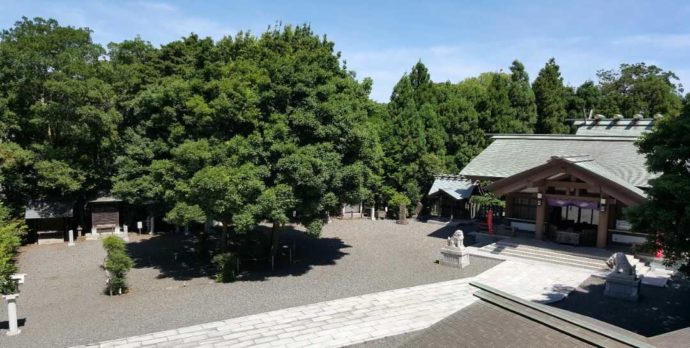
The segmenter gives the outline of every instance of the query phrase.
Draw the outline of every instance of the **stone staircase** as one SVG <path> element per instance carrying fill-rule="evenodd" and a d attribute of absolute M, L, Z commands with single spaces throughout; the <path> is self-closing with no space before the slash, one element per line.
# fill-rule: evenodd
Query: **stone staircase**
<path fill-rule="evenodd" d="M 478 251 L 491 254 L 495 256 L 511 258 L 513 257 L 550 263 L 554 263 L 579 268 L 583 268 L 594 271 L 602 271 L 606 269 L 605 258 L 601 257 L 578 255 L 559 250 L 515 243 L 509 241 L 503 240 L 490 244 L 478 249 Z"/>
<path fill-rule="evenodd" d="M 534 241 L 533 244 L 516 242 L 510 239 L 505 239 L 476 249 L 479 253 L 489 254 L 495 257 L 508 259 L 517 258 L 550 263 L 590 270 L 594 275 L 603 277 L 610 272 L 605 262 L 610 255 L 606 256 L 610 251 L 599 250 L 590 248 L 579 248 L 585 252 L 575 252 L 572 247 L 544 242 Z M 674 271 L 667 270 L 662 267 L 653 267 L 647 262 L 631 255 L 626 256 L 631 265 L 635 266 L 638 276 L 642 276 L 642 284 L 660 287 L 664 287 Z"/>

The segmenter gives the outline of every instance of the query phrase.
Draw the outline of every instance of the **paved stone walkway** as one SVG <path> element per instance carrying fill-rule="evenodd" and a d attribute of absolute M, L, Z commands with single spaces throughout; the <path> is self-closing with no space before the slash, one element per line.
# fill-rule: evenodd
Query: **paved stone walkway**
<path fill-rule="evenodd" d="M 338 347 L 424 329 L 457 311 L 475 302 L 476 298 L 472 295 L 475 289 L 467 284 L 471 281 L 478 281 L 530 300 L 543 300 L 552 298 L 554 293 L 561 294 L 569 292 L 590 275 L 585 272 L 577 272 L 568 267 L 560 267 L 556 265 L 537 265 L 512 261 L 507 261 L 476 277 L 405 288 L 324 302 L 171 330 L 98 343 L 87 347 L 244 347 L 248 346 L 293 347 L 315 346 L 324 347 Z"/>
<path fill-rule="evenodd" d="M 508 260 L 474 277 L 474 281 L 487 285 L 527 300 L 542 303 L 548 303 L 560 301 L 592 275 L 593 271 L 566 266 L 526 260 Z"/>
<path fill-rule="evenodd" d="M 467 285 L 469 278 L 394 290 L 330 301 L 254 315 L 128 338 L 103 342 L 89 347 L 224 347 L 269 346 L 300 347 L 317 345 L 321 347 L 337 347 L 417 330 L 425 328 L 475 301 L 472 294 L 475 290 Z"/>

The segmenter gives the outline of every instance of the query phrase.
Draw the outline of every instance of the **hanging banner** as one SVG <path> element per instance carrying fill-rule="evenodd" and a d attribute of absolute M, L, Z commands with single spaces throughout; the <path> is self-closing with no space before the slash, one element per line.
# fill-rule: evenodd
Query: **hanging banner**
<path fill-rule="evenodd" d="M 567 206 L 575 206 L 584 209 L 598 209 L 599 205 L 596 202 L 580 200 L 570 199 L 557 199 L 549 198 L 546 203 L 550 206 L 566 207 Z"/>

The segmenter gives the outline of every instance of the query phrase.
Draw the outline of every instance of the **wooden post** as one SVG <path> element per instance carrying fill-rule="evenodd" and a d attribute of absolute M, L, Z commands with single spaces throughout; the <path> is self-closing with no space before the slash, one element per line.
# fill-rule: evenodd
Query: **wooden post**
<path fill-rule="evenodd" d="M 541 205 L 538 205 L 536 211 L 535 239 L 540 240 L 544 240 L 545 224 L 546 204 L 546 200 L 542 199 Z M 542 194 L 542 198 L 543 197 L 545 190 L 543 186 L 539 186 L 538 192 Z"/>
<path fill-rule="evenodd" d="M 608 222 L 609 212 L 611 208 L 610 204 L 607 203 L 602 210 L 600 205 L 599 213 L 597 231 L 597 241 L 596 246 L 599 248 L 604 248 L 607 246 L 608 230 Z M 602 199 L 606 199 L 608 202 L 608 197 L 602 195 Z"/>

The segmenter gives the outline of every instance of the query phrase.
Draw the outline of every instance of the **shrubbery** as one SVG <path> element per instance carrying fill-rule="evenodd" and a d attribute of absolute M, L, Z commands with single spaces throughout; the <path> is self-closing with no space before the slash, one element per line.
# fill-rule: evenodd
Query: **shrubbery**
<path fill-rule="evenodd" d="M 126 293 L 127 289 L 126 276 L 128 272 L 132 267 L 134 263 L 133 261 L 126 252 L 125 244 L 123 240 L 116 236 L 107 236 L 103 241 L 103 246 L 106 251 L 106 258 L 104 266 L 109 278 L 106 290 L 110 295 Z"/>
<path fill-rule="evenodd" d="M 239 261 L 235 254 L 229 253 L 223 253 L 214 256 L 212 261 L 216 266 L 218 270 L 216 277 L 216 281 L 225 283 L 228 282 L 232 282 L 236 280 Z"/>
<path fill-rule="evenodd" d="M 16 256 L 21 243 L 21 238 L 27 229 L 22 220 L 9 220 L 9 211 L 0 203 L 0 294 L 10 294 L 18 292 L 17 283 L 10 278 L 17 271 L 16 264 Z"/>

